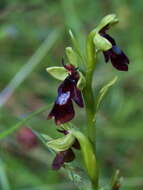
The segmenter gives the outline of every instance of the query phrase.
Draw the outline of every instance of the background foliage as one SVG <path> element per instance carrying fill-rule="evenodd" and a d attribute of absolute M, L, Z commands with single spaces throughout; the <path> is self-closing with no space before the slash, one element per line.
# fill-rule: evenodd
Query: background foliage
<path fill-rule="evenodd" d="M 59 81 L 54 80 L 46 73 L 45 69 L 47 66 L 60 65 L 62 55 L 63 56 L 65 47 L 70 45 L 68 33 L 69 27 L 73 30 L 81 43 L 82 48 L 85 35 L 98 23 L 103 16 L 110 13 L 116 13 L 120 20 L 119 24 L 110 31 L 120 46 L 128 55 L 131 63 L 128 72 L 119 72 L 114 69 L 111 64 L 105 64 L 102 55 L 99 56 L 97 68 L 94 77 L 95 94 L 108 81 L 117 75 L 119 79 L 107 95 L 98 113 L 97 122 L 98 128 L 97 133 L 98 160 L 100 160 L 100 174 L 103 180 L 100 182 L 105 184 L 117 167 L 124 177 L 124 182 L 121 189 L 128 190 L 143 190 L 143 172 L 142 168 L 143 164 L 143 140 L 142 142 L 143 134 L 142 130 L 143 124 L 142 118 L 143 112 L 142 106 L 143 88 L 142 77 L 143 69 L 142 64 L 143 56 L 142 52 L 143 46 L 143 30 L 142 26 L 143 8 L 143 1 L 121 0 L 88 0 L 90 1 L 82 0 L 31 0 L 27 1 L 17 0 L 1 0 L 0 3 L 0 103 L 0 132 L 9 128 L 20 119 L 42 106 L 52 102 L 55 98 Z M 0 142 L 0 190 L 35 190 L 76 189 L 74 184 L 70 184 L 68 177 L 63 169 L 59 172 L 52 171 L 51 167 L 51 163 L 53 156 L 41 145 L 30 151 L 25 151 L 16 139 L 17 133 L 15 133 Z M 55 129 L 54 122 L 46 120 L 48 109 L 47 112 L 37 116 L 27 123 L 27 126 L 37 130 L 41 132 L 49 134 L 54 137 L 59 135 Z M 74 122 L 81 127 L 84 125 L 83 116 L 83 112 L 77 108 L 78 114 Z"/>

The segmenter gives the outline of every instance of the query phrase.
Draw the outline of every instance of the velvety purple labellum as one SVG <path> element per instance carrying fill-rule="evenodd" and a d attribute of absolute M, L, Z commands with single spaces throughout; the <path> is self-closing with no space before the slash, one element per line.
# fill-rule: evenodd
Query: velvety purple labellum
<path fill-rule="evenodd" d="M 52 110 L 48 116 L 48 119 L 53 118 L 55 118 L 55 121 L 57 125 L 59 125 L 69 121 L 73 119 L 75 113 L 74 112 L 72 100 L 75 101 L 78 106 L 83 107 L 83 101 L 81 92 L 76 86 L 79 79 L 79 75 L 77 71 L 75 70 L 74 66 L 70 65 L 65 65 L 67 66 L 63 66 L 72 74 L 69 74 L 59 87 L 58 90 L 58 95 L 55 102 L 54 106 Z"/>
<path fill-rule="evenodd" d="M 129 60 L 127 56 L 125 54 L 116 44 L 115 40 L 109 35 L 104 32 L 106 31 L 100 31 L 100 34 L 105 38 L 112 44 L 112 48 L 108 50 L 103 52 L 104 58 L 105 58 L 105 62 L 109 62 L 107 61 L 111 60 L 112 65 L 117 69 L 121 71 L 128 71 L 128 68 Z"/>
<path fill-rule="evenodd" d="M 64 156 L 60 151 L 56 156 L 54 160 L 53 159 L 52 168 L 55 170 L 57 170 L 61 168 L 64 163 Z"/>
<path fill-rule="evenodd" d="M 58 125 L 62 124 L 71 120 L 72 120 L 75 114 L 73 107 L 72 101 L 70 99 L 66 104 L 62 105 L 60 105 L 56 103 L 55 104 L 52 110 L 48 116 L 48 119 L 55 118 L 55 123 Z"/>
<path fill-rule="evenodd" d="M 54 160 L 53 159 L 52 167 L 54 170 L 58 170 L 59 169 L 63 166 L 65 162 L 70 162 L 74 160 L 75 156 L 73 151 L 71 150 L 73 149 L 69 149 L 65 151 L 62 151 L 58 153 L 57 154 Z"/>
<path fill-rule="evenodd" d="M 124 53 L 124 52 L 120 50 L 117 46 L 114 46 L 113 45 L 112 50 L 110 58 L 113 66 L 117 69 L 121 71 L 128 71 L 128 66 L 129 62 L 128 58 Z"/>

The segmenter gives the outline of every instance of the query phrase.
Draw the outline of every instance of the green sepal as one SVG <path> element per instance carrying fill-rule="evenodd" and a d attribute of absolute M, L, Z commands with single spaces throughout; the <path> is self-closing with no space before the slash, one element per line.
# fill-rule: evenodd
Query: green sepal
<path fill-rule="evenodd" d="M 67 70 L 63 67 L 62 67 L 52 66 L 54 67 L 50 67 L 46 68 L 46 70 L 50 75 L 59 80 L 63 81 L 68 75 L 68 74 Z"/>
<path fill-rule="evenodd" d="M 97 111 L 104 97 L 108 91 L 110 87 L 114 85 L 117 80 L 118 77 L 116 75 L 115 77 L 104 86 L 103 86 L 99 92 L 98 97 L 97 95 L 96 107 L 96 111 Z"/>
<path fill-rule="evenodd" d="M 92 145 L 89 140 L 84 134 L 77 130 L 73 129 L 72 129 L 69 131 L 73 134 L 80 144 L 81 149 L 83 156 L 85 167 L 89 176 L 94 183 L 96 183 L 98 174 L 96 159 L 95 153 L 93 149 Z"/>
<path fill-rule="evenodd" d="M 112 44 L 105 38 L 103 37 L 98 33 L 96 33 L 94 37 L 93 41 L 95 45 L 96 50 L 101 51 L 106 51 L 112 48 Z"/>
<path fill-rule="evenodd" d="M 56 151 L 64 151 L 70 148 L 74 142 L 75 141 L 75 137 L 70 133 L 65 136 L 54 140 L 52 140 L 46 143 L 47 146 L 52 149 Z"/>
<path fill-rule="evenodd" d="M 83 90 L 84 86 L 85 88 L 86 81 L 84 75 L 79 71 L 80 78 L 79 79 L 77 83 L 77 88 L 81 90 Z"/>
<path fill-rule="evenodd" d="M 77 56 L 76 52 L 71 48 L 73 47 L 66 47 L 66 53 L 69 63 L 75 66 L 76 67 L 78 66 L 78 62 L 77 59 L 78 61 Z"/>
<path fill-rule="evenodd" d="M 104 27 L 108 26 L 108 29 L 114 25 L 119 22 L 119 21 L 116 15 L 114 14 L 110 14 L 104 17 L 96 28 L 97 33 L 98 32 L 104 28 Z"/>

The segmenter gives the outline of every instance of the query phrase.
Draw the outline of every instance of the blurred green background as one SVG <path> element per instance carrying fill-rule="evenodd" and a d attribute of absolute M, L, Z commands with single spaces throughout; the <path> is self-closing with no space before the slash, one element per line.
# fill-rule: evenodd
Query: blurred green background
<path fill-rule="evenodd" d="M 109 92 L 100 108 L 97 118 L 97 140 L 98 158 L 101 169 L 100 168 L 101 183 L 104 185 L 109 182 L 113 172 L 118 168 L 124 177 L 124 182 L 121 190 L 142 190 L 143 188 L 143 122 L 143 79 L 142 81 L 143 68 L 142 64 L 143 58 L 143 0 L 87 0 L 31 0 L 27 1 L 17 0 L 0 0 L 0 91 L 0 132 L 9 128 L 19 120 L 35 110 L 49 103 L 53 102 L 56 96 L 59 82 L 54 79 L 46 73 L 45 68 L 49 66 L 55 65 L 59 66 L 66 46 L 70 46 L 70 41 L 68 33 L 69 27 L 73 30 L 80 42 L 84 42 L 85 38 L 89 31 L 95 27 L 103 16 L 112 13 L 116 13 L 121 21 L 109 32 L 115 38 L 119 45 L 126 53 L 129 57 L 130 61 L 129 72 L 119 72 L 113 68 L 110 63 L 105 64 L 102 54 L 99 56 L 97 68 L 94 77 L 94 83 L 95 95 L 99 89 L 116 75 L 118 76 L 118 80 Z M 75 185 L 71 183 L 64 169 L 56 172 L 51 169 L 51 162 L 54 157 L 41 144 L 36 148 L 26 152 L 18 142 L 16 136 L 17 132 L 0 142 L 0 190 L 55 190 L 76 189 Z M 47 121 L 46 118 L 49 110 L 41 114 L 29 121 L 26 126 L 34 129 L 40 132 L 49 134 L 53 137 L 58 136 L 53 121 Z M 84 125 L 83 116 L 83 111 L 77 108 L 78 114 L 74 120 L 77 125 L 81 127 Z"/>

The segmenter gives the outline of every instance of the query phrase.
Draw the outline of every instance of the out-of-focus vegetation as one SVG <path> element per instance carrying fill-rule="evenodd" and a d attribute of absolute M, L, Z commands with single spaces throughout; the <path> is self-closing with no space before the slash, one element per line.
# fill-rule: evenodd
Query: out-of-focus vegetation
<path fill-rule="evenodd" d="M 22 118 L 42 106 L 52 102 L 55 99 L 59 82 L 53 79 L 45 72 L 46 66 L 59 65 L 64 52 L 65 47 L 70 45 L 68 33 L 69 27 L 73 30 L 81 43 L 81 48 L 85 36 L 100 20 L 105 15 L 111 13 L 116 13 L 120 20 L 119 24 L 110 31 L 120 46 L 126 53 L 129 57 L 130 61 L 129 72 L 120 72 L 114 69 L 111 64 L 105 64 L 102 55 L 100 55 L 94 78 L 95 94 L 108 81 L 117 75 L 119 79 L 107 95 L 98 113 L 97 120 L 97 137 L 98 159 L 101 167 L 100 174 L 103 180 L 100 182 L 105 185 L 117 167 L 121 172 L 124 177 L 124 182 L 121 189 L 128 190 L 142 190 L 143 188 L 143 122 L 143 80 L 142 78 L 143 68 L 142 64 L 143 60 L 143 0 L 134 1 L 128 0 L 58 0 L 31 0 L 27 1 L 13 0 L 1 0 L 0 3 L 0 104 L 0 133 L 9 128 Z M 52 171 L 51 166 L 53 155 L 49 152 L 40 144 L 34 149 L 28 151 L 20 144 L 16 137 L 20 133 L 16 132 L 0 142 L 0 190 L 55 190 L 76 189 L 75 185 L 70 183 L 66 173 L 63 168 L 58 172 Z M 47 112 L 37 116 L 28 122 L 26 126 L 50 135 L 54 137 L 58 135 L 53 121 L 47 121 L 46 119 L 49 109 Z M 84 125 L 83 114 L 81 110 L 77 108 L 79 113 L 73 121 L 77 124 Z"/>

